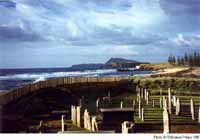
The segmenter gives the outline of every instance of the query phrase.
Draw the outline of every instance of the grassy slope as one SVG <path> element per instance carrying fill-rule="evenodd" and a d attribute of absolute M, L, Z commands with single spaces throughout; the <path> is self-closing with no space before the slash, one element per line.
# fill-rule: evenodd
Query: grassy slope
<path fill-rule="evenodd" d="M 140 86 L 145 87 L 151 90 L 152 94 L 159 94 L 161 88 L 162 90 L 165 94 L 169 86 L 171 89 L 181 95 L 186 94 L 188 95 L 197 94 L 199 95 L 200 87 L 200 80 L 199 78 L 195 78 L 179 77 L 159 77 L 155 78 L 143 77 L 137 77 L 134 79 L 134 83 L 140 85 Z"/>
<path fill-rule="evenodd" d="M 153 70 L 153 71 L 165 69 L 170 68 L 184 68 L 184 66 L 180 66 L 174 65 L 167 63 L 161 63 L 159 64 L 141 64 L 140 67 L 141 70 Z"/>
<path fill-rule="evenodd" d="M 175 107 L 172 106 L 171 125 L 171 132 L 176 133 L 193 133 L 200 132 L 200 127 L 197 121 L 198 115 L 198 109 L 199 105 L 200 97 L 196 96 L 180 96 L 181 107 L 181 111 L 180 116 L 176 116 L 175 113 Z M 145 120 L 143 123 L 138 117 L 138 103 L 136 103 L 134 120 L 137 125 L 137 133 L 162 133 L 163 126 L 162 117 L 163 117 L 162 112 L 162 108 L 160 108 L 159 102 L 160 96 L 156 95 L 150 95 L 149 103 L 148 106 L 144 100 L 142 100 L 142 105 L 144 108 L 144 116 Z M 113 107 L 120 106 L 120 101 L 123 101 L 124 105 L 124 107 L 131 107 L 132 105 L 133 100 L 137 100 L 135 94 L 131 93 L 126 93 L 126 94 L 118 96 L 112 98 L 112 104 L 109 104 L 109 107 Z M 194 99 L 195 109 L 195 120 L 194 122 L 191 118 L 190 111 L 190 98 Z M 152 101 L 154 100 L 155 102 L 155 107 L 152 106 Z"/>

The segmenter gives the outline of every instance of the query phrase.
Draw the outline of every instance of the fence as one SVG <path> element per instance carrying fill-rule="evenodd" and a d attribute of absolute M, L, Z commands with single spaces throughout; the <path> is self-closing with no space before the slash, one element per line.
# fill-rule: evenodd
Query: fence
<path fill-rule="evenodd" d="M 19 98 L 32 92 L 34 92 L 41 89 L 47 88 L 60 86 L 65 85 L 75 84 L 86 83 L 100 83 L 115 82 L 126 81 L 130 81 L 134 78 L 129 76 L 130 77 L 72 77 L 60 78 L 52 79 L 44 81 L 41 81 L 36 83 L 28 84 L 23 87 L 11 90 L 11 91 L 4 93 L 3 92 L 0 96 L 0 105 L 2 105 L 2 106 L 7 104 L 18 99 Z"/>

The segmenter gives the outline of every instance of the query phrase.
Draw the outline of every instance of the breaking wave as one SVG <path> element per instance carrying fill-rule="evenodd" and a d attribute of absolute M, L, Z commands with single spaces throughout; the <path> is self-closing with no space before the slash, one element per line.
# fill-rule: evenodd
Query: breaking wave
<path fill-rule="evenodd" d="M 93 70 L 81 71 L 65 72 L 56 72 L 46 73 L 48 72 L 44 73 L 30 73 L 20 74 L 16 74 L 10 75 L 0 76 L 0 80 L 34 80 L 34 82 L 44 81 L 44 80 L 49 78 L 66 77 L 71 77 L 82 76 L 86 77 L 91 76 L 100 76 L 101 74 L 112 73 L 116 72 L 116 70 L 114 69 L 110 69 L 106 70 Z"/>

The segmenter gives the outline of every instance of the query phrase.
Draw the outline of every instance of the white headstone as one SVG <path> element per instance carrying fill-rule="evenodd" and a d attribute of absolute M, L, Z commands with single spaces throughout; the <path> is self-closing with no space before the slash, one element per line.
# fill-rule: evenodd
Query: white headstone
<path fill-rule="evenodd" d="M 81 116 L 80 106 L 77 106 L 76 110 L 77 116 L 77 127 L 81 127 L 81 118 L 80 114 Z"/>
<path fill-rule="evenodd" d="M 85 109 L 84 114 L 84 128 L 88 130 L 92 130 L 91 122 L 89 112 L 88 113 L 87 109 Z"/>
<path fill-rule="evenodd" d="M 87 128 L 88 130 L 92 130 L 91 121 L 90 116 L 88 111 L 87 116 Z"/>
<path fill-rule="evenodd" d="M 93 133 L 94 131 L 98 131 L 98 125 L 96 120 L 96 116 L 95 116 L 93 117 L 92 118 L 92 129 Z"/>
<path fill-rule="evenodd" d="M 169 114 L 171 114 L 171 90 L 172 89 L 168 88 L 168 106 Z"/>
<path fill-rule="evenodd" d="M 85 109 L 84 114 L 84 128 L 87 129 L 87 109 Z"/>
<path fill-rule="evenodd" d="M 167 110 L 167 99 L 166 101 L 165 96 L 163 96 L 163 109 L 166 108 Z"/>
<path fill-rule="evenodd" d="M 40 128 L 40 132 L 38 133 L 42 133 L 42 126 L 43 122 L 44 121 L 40 120 L 40 125 L 39 123 Z"/>
<path fill-rule="evenodd" d="M 73 106 L 73 124 L 76 125 L 77 125 L 77 119 L 76 106 Z"/>
<path fill-rule="evenodd" d="M 136 100 L 138 103 L 139 99 L 139 93 L 137 93 L 137 98 Z"/>
<path fill-rule="evenodd" d="M 142 108 L 141 111 L 141 119 L 143 123 L 144 121 L 144 108 Z"/>
<path fill-rule="evenodd" d="M 99 106 L 99 97 L 96 101 L 96 108 L 100 107 Z"/>
<path fill-rule="evenodd" d="M 145 87 L 144 92 L 144 99 L 147 100 L 147 91 Z"/>
<path fill-rule="evenodd" d="M 139 103 L 138 108 L 139 114 L 139 118 L 141 118 L 141 99 L 139 97 Z"/>
<path fill-rule="evenodd" d="M 153 99 L 152 104 L 152 106 L 155 107 L 155 101 Z"/>
<path fill-rule="evenodd" d="M 125 121 L 122 123 L 122 133 L 124 134 L 128 134 L 128 130 L 127 123 L 129 122 Z"/>
<path fill-rule="evenodd" d="M 147 90 L 146 95 L 146 103 L 148 106 L 149 102 L 149 92 Z"/>
<path fill-rule="evenodd" d="M 64 128 L 64 123 L 65 125 L 64 120 L 65 115 L 62 115 L 61 118 L 61 131 L 64 132 L 65 131 Z"/>
<path fill-rule="evenodd" d="M 180 113 L 180 102 L 179 98 L 177 98 L 176 103 L 176 115 L 179 115 Z"/>
<path fill-rule="evenodd" d="M 162 108 L 162 97 L 160 97 L 160 108 Z"/>
<path fill-rule="evenodd" d="M 176 105 L 177 99 L 176 101 L 176 97 L 177 96 L 173 95 L 173 104 L 174 108 Z"/>
<path fill-rule="evenodd" d="M 191 112 L 192 120 L 195 120 L 194 113 L 194 104 L 192 98 L 190 101 L 190 108 Z"/>
<path fill-rule="evenodd" d="M 121 100 L 120 105 L 121 110 L 123 107 L 123 102 Z"/>
<path fill-rule="evenodd" d="M 163 115 L 163 133 L 165 133 L 165 134 L 170 132 L 169 119 L 169 115 L 167 109 L 168 108 L 164 108 Z"/>

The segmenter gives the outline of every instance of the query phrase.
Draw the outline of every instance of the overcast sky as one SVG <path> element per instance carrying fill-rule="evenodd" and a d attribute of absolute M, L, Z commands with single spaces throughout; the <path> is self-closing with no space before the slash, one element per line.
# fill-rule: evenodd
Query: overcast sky
<path fill-rule="evenodd" d="M 86 63 L 103 63 L 111 57 L 120 57 L 155 63 L 166 61 L 169 54 L 180 55 L 186 52 L 191 52 L 195 50 L 200 51 L 200 0 L 0 0 L 0 68 L 18 68 L 41 67 L 66 67 L 73 64 Z"/>

